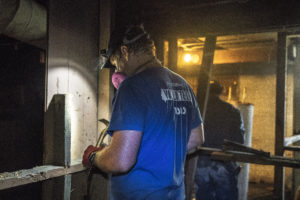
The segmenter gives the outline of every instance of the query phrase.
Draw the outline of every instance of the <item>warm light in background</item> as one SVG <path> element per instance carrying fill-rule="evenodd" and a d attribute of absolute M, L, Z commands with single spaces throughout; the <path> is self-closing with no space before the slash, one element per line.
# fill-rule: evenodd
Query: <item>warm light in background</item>
<path fill-rule="evenodd" d="M 195 64 L 199 62 L 199 55 L 195 54 L 185 53 L 187 54 L 184 54 L 183 58 L 185 63 L 190 63 Z"/>
<path fill-rule="evenodd" d="M 192 58 L 191 54 L 185 54 L 184 57 L 184 61 L 188 63 L 192 60 Z"/>
<path fill-rule="evenodd" d="M 192 63 L 194 63 L 194 64 L 199 62 L 199 55 L 195 54 L 191 56 Z"/>

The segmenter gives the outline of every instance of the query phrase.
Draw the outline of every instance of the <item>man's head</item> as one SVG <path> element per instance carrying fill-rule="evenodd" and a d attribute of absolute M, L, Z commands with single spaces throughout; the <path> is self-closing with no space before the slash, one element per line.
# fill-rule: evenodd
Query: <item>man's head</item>
<path fill-rule="evenodd" d="M 209 94 L 211 95 L 220 96 L 222 94 L 223 90 L 223 86 L 217 81 L 211 81 L 210 83 L 210 87 Z"/>
<path fill-rule="evenodd" d="M 136 58 L 141 55 L 145 56 L 154 57 L 155 48 L 153 40 L 150 37 L 148 33 L 144 30 L 142 26 L 131 26 L 129 27 L 125 27 L 119 28 L 113 31 L 110 38 L 109 45 L 107 51 L 101 54 L 108 59 L 105 67 L 112 65 L 116 67 L 117 71 L 123 72 L 127 74 L 131 72 L 129 66 L 134 68 L 136 64 Z"/>

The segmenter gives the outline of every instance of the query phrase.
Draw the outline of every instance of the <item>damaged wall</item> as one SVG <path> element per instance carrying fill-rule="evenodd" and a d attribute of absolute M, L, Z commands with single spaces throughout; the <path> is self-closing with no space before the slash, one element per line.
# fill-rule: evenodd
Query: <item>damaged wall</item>
<path fill-rule="evenodd" d="M 64 1 L 54 0 L 49 2 L 48 15 L 48 63 L 47 76 L 46 99 L 46 113 L 52 99 L 55 94 L 68 94 L 69 99 L 70 121 L 71 130 L 66 130 L 71 132 L 71 155 L 66 155 L 71 160 L 81 159 L 84 149 L 91 144 L 96 144 L 97 130 L 97 100 L 98 58 L 99 46 L 98 47 L 99 36 L 99 1 L 62 0 Z M 61 192 L 60 185 L 70 189 L 66 193 L 64 199 L 83 199 L 86 192 L 86 183 L 87 179 L 86 174 L 83 172 L 71 176 L 65 176 L 66 180 L 58 178 L 45 182 L 43 189 L 44 197 L 51 199 L 52 192 L 51 184 L 59 190 L 55 193 Z M 44 158 L 52 154 L 48 151 L 55 151 L 55 148 L 47 146 L 47 142 L 45 142 Z M 46 129 L 45 134 L 51 134 L 51 130 Z M 57 123 L 54 118 L 53 126 Z"/>

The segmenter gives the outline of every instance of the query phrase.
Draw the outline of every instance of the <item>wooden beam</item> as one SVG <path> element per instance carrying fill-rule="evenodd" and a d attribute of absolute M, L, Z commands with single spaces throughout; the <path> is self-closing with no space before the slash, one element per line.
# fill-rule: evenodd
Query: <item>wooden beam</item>
<path fill-rule="evenodd" d="M 203 122 L 205 118 L 206 107 L 208 99 L 209 87 L 210 78 L 212 70 L 213 61 L 215 48 L 216 44 L 216 36 L 207 36 L 205 40 L 204 50 L 203 51 L 202 66 L 200 75 L 198 80 L 197 97 L 198 102 L 199 106 L 202 116 Z M 198 162 L 198 157 L 189 157 L 186 159 L 185 170 L 185 181 L 186 199 L 188 200 L 192 199 L 192 191 L 194 184 L 194 180 L 197 162 Z"/>
<path fill-rule="evenodd" d="M 290 151 L 300 151 L 300 146 L 285 146 L 284 149 Z"/>
<path fill-rule="evenodd" d="M 49 179 L 63 176 L 74 173 L 79 172 L 86 170 L 86 168 L 82 166 L 81 161 L 82 160 L 74 160 L 69 167 L 60 166 L 48 165 L 41 166 L 35 167 L 31 169 L 21 170 L 13 172 L 5 172 L 0 174 L 0 190 L 2 190 L 27 184 L 42 181 Z"/>
<path fill-rule="evenodd" d="M 63 166 L 69 166 L 71 159 L 71 104 L 71 99 L 70 95 L 57 94 L 53 96 L 52 100 L 46 112 L 45 118 L 44 151 L 44 164 L 48 165 Z M 71 193 L 71 175 L 66 175 L 63 177 L 43 182 L 43 200 L 60 199 L 69 200 Z"/>
<path fill-rule="evenodd" d="M 276 111 L 275 144 L 275 155 L 279 156 L 283 156 L 284 154 L 285 127 L 286 121 L 286 79 L 287 75 L 286 54 L 286 32 L 280 32 L 278 33 L 277 56 L 277 65 L 276 88 Z M 274 177 L 274 195 L 281 199 L 285 199 L 284 194 L 285 193 L 284 186 L 284 168 L 280 166 L 275 166 Z"/>
<path fill-rule="evenodd" d="M 111 103 L 114 95 L 114 88 L 111 82 L 111 77 L 114 69 L 101 69 L 98 74 L 98 120 L 103 118 L 109 120 L 111 115 L 112 105 Z M 110 37 L 110 34 L 113 28 L 113 21 L 114 9 L 113 11 L 114 4 L 114 0 L 106 1 L 108 0 L 100 0 L 99 3 L 100 10 L 99 13 L 99 49 L 107 49 Z M 91 173 L 92 171 L 88 174 L 87 183 L 87 194 L 85 198 L 91 200 L 95 199 L 100 200 L 104 200 L 108 199 L 108 187 L 109 185 L 108 178 L 99 173 Z M 102 122 L 98 121 L 98 139 L 105 126 Z"/>
<path fill-rule="evenodd" d="M 178 52 L 177 37 L 173 37 L 169 38 L 169 51 L 168 66 L 172 71 L 177 72 L 177 64 L 178 56 Z"/>
<path fill-rule="evenodd" d="M 216 36 L 207 36 L 205 40 L 205 43 L 203 52 L 202 65 L 200 70 L 200 74 L 198 78 L 197 98 L 202 116 L 203 121 L 205 120 L 205 116 L 209 93 L 210 85 L 210 80 L 212 72 L 213 63 L 214 55 L 216 44 Z"/>
<path fill-rule="evenodd" d="M 235 151 L 222 151 L 224 150 L 213 148 L 199 147 L 190 151 L 188 156 L 190 157 L 194 157 L 198 155 L 210 155 L 212 159 L 216 160 L 231 161 L 236 161 L 241 162 L 258 164 L 265 165 L 271 165 L 284 167 L 300 168 L 300 161 L 295 159 L 283 157 L 284 156 L 264 156 L 258 155 L 254 153 Z"/>
<path fill-rule="evenodd" d="M 294 61 L 293 67 L 294 87 L 294 99 L 293 120 L 293 125 L 294 135 L 300 134 L 300 35 L 294 35 L 296 36 L 291 36 L 290 41 L 290 45 L 295 45 L 296 49 L 296 58 Z M 300 169 L 294 169 L 293 172 L 293 179 L 292 177 L 293 185 L 293 193 L 296 193 L 297 190 L 300 185 Z M 300 159 L 300 153 L 298 152 L 294 152 L 294 158 L 296 159 Z M 296 146 L 300 146 L 300 142 L 297 142 L 293 144 Z"/>

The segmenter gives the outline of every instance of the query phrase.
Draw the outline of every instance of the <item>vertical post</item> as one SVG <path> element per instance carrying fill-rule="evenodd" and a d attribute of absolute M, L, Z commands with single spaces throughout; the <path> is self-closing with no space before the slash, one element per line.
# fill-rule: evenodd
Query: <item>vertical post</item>
<path fill-rule="evenodd" d="M 212 70 L 213 61 L 216 42 L 216 36 L 207 36 L 206 39 L 204 48 L 201 73 L 198 80 L 197 97 L 199 104 L 200 110 L 202 114 L 203 122 L 205 116 L 206 104 L 208 99 L 209 85 L 210 78 Z M 185 182 L 186 198 L 187 200 L 191 200 L 192 198 L 192 194 L 193 190 L 194 180 L 196 169 L 198 158 L 197 156 L 193 157 L 187 157 L 185 168 Z"/>
<path fill-rule="evenodd" d="M 277 58 L 276 93 L 276 111 L 275 144 L 275 155 L 280 156 L 284 156 L 284 145 L 286 114 L 286 79 L 287 75 L 286 54 L 286 33 L 279 32 L 278 35 Z M 285 194 L 284 185 L 284 168 L 279 166 L 275 166 L 274 177 L 274 195 L 279 198 L 283 200 L 285 197 L 284 192 Z"/>
<path fill-rule="evenodd" d="M 178 52 L 177 53 L 178 49 L 177 42 L 177 37 L 171 37 L 169 40 L 169 66 L 172 71 L 176 72 L 177 70 L 177 58 L 178 60 L 177 56 Z"/>
<path fill-rule="evenodd" d="M 99 1 L 63 0 L 50 0 L 48 7 L 48 38 L 47 61 L 47 113 L 50 100 L 57 94 L 72 94 L 72 122 L 71 147 L 65 147 L 71 149 L 71 161 L 81 159 L 84 150 L 88 145 L 96 143 L 97 131 L 97 91 L 98 79 L 97 72 L 97 63 L 99 56 L 99 46 L 97 45 L 99 41 Z M 82 172 L 47 181 L 43 185 L 43 199 L 79 199 L 86 191 L 86 173 Z M 55 132 L 53 136 L 54 141 L 59 140 L 66 132 Z M 70 190 L 61 195 L 61 187 L 70 188 L 72 183 L 72 194 Z M 54 118 L 51 127 L 56 127 L 59 119 Z M 59 147 L 55 141 L 52 151 L 56 152 Z M 45 185 L 52 182 L 55 191 Z M 57 157 L 55 156 L 48 164 L 53 164 Z M 49 130 L 45 129 L 47 135 Z M 62 152 L 61 156 L 66 156 Z M 71 182 L 71 178 L 76 181 Z M 45 146 L 49 145 L 46 142 Z"/>
<path fill-rule="evenodd" d="M 205 42 L 203 53 L 202 64 L 198 81 L 197 96 L 197 98 L 199 102 L 200 109 L 202 113 L 203 122 L 205 118 L 206 107 L 208 99 L 209 93 L 210 80 L 212 72 L 212 68 L 213 64 L 214 54 L 216 43 L 216 36 L 207 36 Z"/>
<path fill-rule="evenodd" d="M 112 74 L 110 69 L 101 69 L 103 70 L 99 71 L 98 78 L 98 119 L 102 119 L 103 118 L 109 120 L 112 107 L 111 103 L 113 98 L 114 93 L 114 89 L 111 83 L 111 76 Z M 108 48 L 108 44 L 110 36 L 112 24 L 112 8 L 113 2 L 111 1 L 104 0 L 100 0 L 100 10 L 99 15 L 100 13 L 99 28 L 99 50 Z M 98 133 L 102 133 L 101 132 L 105 127 L 102 123 L 98 121 Z"/>
<path fill-rule="evenodd" d="M 290 39 L 292 40 L 292 44 L 290 45 L 295 45 L 296 51 L 296 57 L 295 61 L 293 65 L 293 69 L 294 87 L 294 117 L 293 121 L 294 131 L 294 135 L 299 135 L 300 133 L 300 38 L 298 35 L 296 38 Z M 300 169 L 293 169 L 293 193 L 296 193 L 297 190 L 300 185 Z M 300 159 L 300 153 L 295 151 L 294 154 L 294 159 Z M 295 145 L 300 146 L 300 142 L 296 142 Z"/>
<path fill-rule="evenodd" d="M 71 157 L 70 148 L 71 150 L 71 122 L 70 103 L 70 96 L 66 95 L 54 95 L 45 116 L 45 129 L 44 142 L 45 140 L 44 149 L 44 164 L 48 165 L 68 166 L 70 165 Z M 69 200 L 71 192 L 71 174 L 51 180 L 44 181 L 43 188 L 43 200 L 60 199 Z"/>
<path fill-rule="evenodd" d="M 112 71 L 111 69 L 102 69 L 98 74 L 98 119 L 105 119 L 110 120 L 111 109 L 112 105 L 112 101 L 114 93 L 114 89 L 111 83 L 111 79 Z M 99 25 L 99 49 L 107 49 L 113 22 L 112 21 L 113 9 L 112 9 L 114 1 L 100 0 Z M 92 200 L 108 200 L 108 178 L 105 174 L 99 173 L 95 173 L 94 174 L 92 170 L 88 176 L 87 195 L 87 199 Z M 97 138 L 99 135 L 105 127 L 104 124 L 98 121 L 98 133 Z"/>
<path fill-rule="evenodd" d="M 154 39 L 156 48 L 156 55 L 159 60 L 163 62 L 164 62 L 164 42 L 163 38 L 159 37 L 155 37 Z"/>

